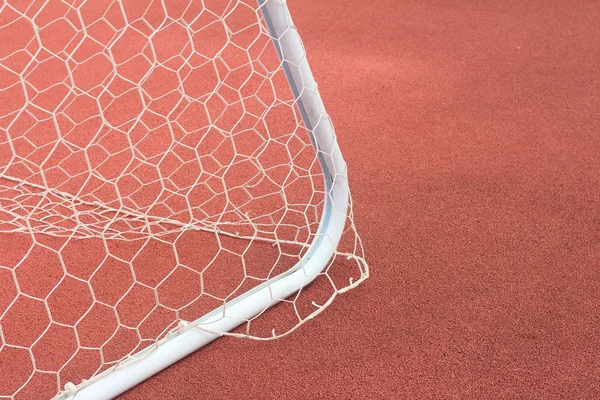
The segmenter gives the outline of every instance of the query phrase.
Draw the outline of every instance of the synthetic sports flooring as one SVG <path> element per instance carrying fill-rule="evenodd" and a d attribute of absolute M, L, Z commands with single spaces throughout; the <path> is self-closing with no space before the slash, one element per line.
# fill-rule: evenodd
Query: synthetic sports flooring
<path fill-rule="evenodd" d="M 600 295 L 600 71 L 600 8 L 595 1 L 373 1 L 303 0 L 288 3 L 301 34 L 327 109 L 333 117 L 340 145 L 348 163 L 358 230 L 363 239 L 372 276 L 361 286 L 337 298 L 327 311 L 284 339 L 265 343 L 231 339 L 221 339 L 123 396 L 127 400 L 152 398 L 427 399 L 587 399 L 600 397 Z"/>
<path fill-rule="evenodd" d="M 372 276 L 358 288 L 340 296 L 325 312 L 285 338 L 268 342 L 222 338 L 123 395 L 122 399 L 457 399 L 591 399 L 600 397 L 600 94 L 600 8 L 596 1 L 416 1 L 288 0 L 289 7 L 302 38 L 325 105 L 334 122 L 340 146 L 348 165 L 357 227 L 364 244 Z"/>

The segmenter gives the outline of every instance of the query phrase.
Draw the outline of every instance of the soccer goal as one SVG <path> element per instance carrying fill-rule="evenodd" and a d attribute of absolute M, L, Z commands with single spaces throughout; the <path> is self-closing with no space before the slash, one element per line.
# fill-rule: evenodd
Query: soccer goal
<path fill-rule="evenodd" d="M 307 60 L 305 51 L 284 0 L 6 0 L 0 4 L 0 399 L 111 399 L 223 335 L 267 340 L 285 335 L 322 311 L 337 295 L 354 287 L 369 276 L 360 239 L 355 230 L 346 167 Z"/>

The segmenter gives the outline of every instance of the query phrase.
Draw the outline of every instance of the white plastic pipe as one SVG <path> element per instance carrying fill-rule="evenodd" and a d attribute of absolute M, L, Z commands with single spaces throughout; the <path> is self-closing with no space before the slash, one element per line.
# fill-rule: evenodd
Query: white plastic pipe
<path fill-rule="evenodd" d="M 324 173 L 326 192 L 323 214 L 316 238 L 301 261 L 288 271 L 249 291 L 199 319 L 179 331 L 169 335 L 156 346 L 152 346 L 138 353 L 123 365 L 107 371 L 78 387 L 71 386 L 55 400 L 102 400 L 111 399 L 140 383 L 209 343 L 259 314 L 280 301 L 287 298 L 316 278 L 327 265 L 333 256 L 343 232 L 347 214 L 349 197 L 345 163 L 335 139 L 335 134 L 331 122 L 327 116 L 313 76 L 305 57 L 303 45 L 290 17 L 285 0 L 257 0 L 280 57 L 290 85 Z M 201 326 L 201 330 L 192 325 Z"/>

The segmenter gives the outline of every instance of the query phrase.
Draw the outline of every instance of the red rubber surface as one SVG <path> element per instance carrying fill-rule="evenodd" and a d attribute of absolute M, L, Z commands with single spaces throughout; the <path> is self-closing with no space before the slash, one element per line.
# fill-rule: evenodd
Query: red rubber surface
<path fill-rule="evenodd" d="M 502 398 L 587 399 L 600 397 L 600 296 L 600 23 L 600 6 L 588 1 L 462 2 L 304 0 L 288 2 L 295 22 L 299 28 L 326 105 L 335 122 L 342 149 L 349 165 L 359 231 L 364 240 L 373 276 L 359 288 L 339 297 L 326 312 L 285 339 L 265 343 L 227 338 L 218 341 L 122 396 L 126 399 L 379 398 Z"/>
<path fill-rule="evenodd" d="M 123 395 L 121 399 L 393 399 L 565 399 L 600 399 L 600 135 L 600 7 L 592 1 L 458 1 L 415 1 L 289 0 L 290 9 L 303 39 L 325 103 L 335 123 L 341 148 L 349 165 L 357 226 L 363 239 L 372 275 L 362 286 L 339 297 L 328 310 L 286 338 L 268 342 L 223 338 Z"/>

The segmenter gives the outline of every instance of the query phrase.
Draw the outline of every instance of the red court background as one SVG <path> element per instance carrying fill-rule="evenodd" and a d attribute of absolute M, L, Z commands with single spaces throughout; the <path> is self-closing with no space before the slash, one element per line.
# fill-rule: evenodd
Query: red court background
<path fill-rule="evenodd" d="M 219 340 L 123 395 L 122 399 L 469 399 L 600 399 L 600 86 L 600 3 L 596 1 L 426 1 L 288 0 L 290 9 L 303 39 L 328 112 L 334 120 L 341 148 L 349 166 L 357 228 L 363 239 L 372 277 L 356 289 L 340 296 L 324 313 L 284 338 L 268 342 L 227 338 Z M 7 374 L 19 369 L 4 365 Z"/>
<path fill-rule="evenodd" d="M 295 22 L 299 28 L 329 113 L 334 119 L 341 146 L 349 166 L 358 229 L 363 238 L 373 276 L 359 288 L 339 297 L 327 311 L 286 338 L 269 342 L 222 338 L 121 397 L 128 400 L 138 399 L 383 398 L 591 399 L 600 397 L 600 90 L 600 7 L 597 1 L 407 1 L 297 0 L 288 2 Z"/>

